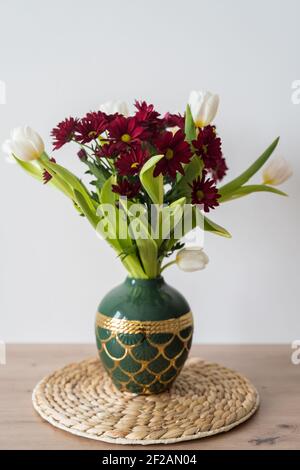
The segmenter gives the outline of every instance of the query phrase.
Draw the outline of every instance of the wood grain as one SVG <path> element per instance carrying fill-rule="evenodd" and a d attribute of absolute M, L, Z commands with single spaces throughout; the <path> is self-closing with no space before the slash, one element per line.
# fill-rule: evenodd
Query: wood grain
<path fill-rule="evenodd" d="M 200 449 L 251 449 L 255 450 L 272 449 L 300 449 L 300 367 L 291 363 L 291 347 L 287 345 L 229 345 L 207 345 L 193 347 L 192 355 L 211 361 L 215 361 L 243 373 L 257 386 L 261 399 L 261 405 L 254 417 L 230 432 L 209 438 L 164 446 L 147 446 L 146 449 L 173 449 L 177 450 Z M 32 389 L 41 378 L 68 363 L 78 361 L 96 355 L 96 348 L 91 345 L 55 345 L 7 345 L 7 365 L 0 365 L 0 449 L 92 449 L 96 450 L 125 449 L 129 447 L 87 440 L 56 429 L 41 419 L 33 409 L 31 401 Z M 142 446 L 131 446 L 140 450 Z"/>

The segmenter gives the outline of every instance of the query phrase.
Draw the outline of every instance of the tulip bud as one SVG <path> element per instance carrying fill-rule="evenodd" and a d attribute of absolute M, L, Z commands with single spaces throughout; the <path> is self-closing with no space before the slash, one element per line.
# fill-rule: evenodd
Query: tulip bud
<path fill-rule="evenodd" d="M 82 148 L 77 152 L 77 155 L 81 161 L 85 162 L 86 160 L 87 162 L 87 155 L 88 157 L 86 150 Z"/>
<path fill-rule="evenodd" d="M 126 102 L 118 101 L 109 101 L 100 105 L 99 110 L 107 114 L 113 114 L 118 113 L 123 115 L 127 117 L 129 114 L 128 106 Z"/>
<path fill-rule="evenodd" d="M 36 160 L 41 156 L 44 151 L 44 143 L 39 134 L 32 129 L 28 126 L 14 128 L 11 134 L 11 138 L 5 141 L 2 147 L 3 151 L 10 155 L 14 155 L 21 160 L 26 161 Z"/>
<path fill-rule="evenodd" d="M 213 120 L 217 112 L 218 107 L 219 103 L 219 96 L 215 94 L 209 92 L 197 91 L 191 91 L 189 99 L 189 103 L 192 115 L 196 126 L 199 127 L 204 127 L 210 124 Z"/>
<path fill-rule="evenodd" d="M 188 247 L 181 250 L 177 253 L 176 260 L 178 267 L 182 270 L 187 272 L 191 272 L 204 269 L 209 261 L 208 257 L 201 247 Z"/>
<path fill-rule="evenodd" d="M 288 162 L 282 157 L 277 157 L 270 162 L 263 171 L 263 184 L 266 184 L 275 186 L 280 184 L 286 181 L 292 174 L 292 169 Z"/>

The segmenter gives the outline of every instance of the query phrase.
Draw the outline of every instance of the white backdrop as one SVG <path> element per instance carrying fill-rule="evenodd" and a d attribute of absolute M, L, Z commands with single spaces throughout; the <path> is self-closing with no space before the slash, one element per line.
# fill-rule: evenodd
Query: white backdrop
<path fill-rule="evenodd" d="M 109 99 L 124 99 L 129 102 L 143 98 L 155 104 L 160 111 L 183 111 L 190 89 L 207 89 L 220 94 L 221 103 L 216 122 L 223 141 L 223 148 L 230 167 L 229 178 L 237 175 L 265 149 L 277 135 L 282 135 L 277 154 L 285 156 L 293 165 L 295 175 L 283 188 L 290 193 L 289 199 L 260 193 L 225 205 L 211 213 L 213 219 L 227 228 L 234 236 L 229 240 L 206 234 L 205 249 L 211 260 L 205 271 L 187 275 L 173 267 L 165 273 L 167 281 L 181 290 L 190 302 L 196 321 L 196 342 L 289 342 L 300 337 L 299 306 L 300 295 L 299 272 L 299 235 L 300 105 L 291 104 L 291 83 L 300 78 L 299 59 L 300 30 L 299 26 L 300 4 L 299 0 L 217 0 L 213 2 L 194 0 L 127 0 L 53 0 L 46 2 L 35 0 L 2 0 L 0 7 L 0 79 L 6 83 L 6 104 L 0 104 L 0 141 L 4 140 L 13 126 L 29 124 L 43 135 L 50 150 L 50 129 L 68 115 L 81 115 Z M 9 342 L 92 342 L 94 314 L 99 300 L 112 287 L 123 280 L 125 273 L 111 249 L 96 238 L 87 222 L 78 216 L 62 195 L 30 178 L 18 168 L 0 159 L 1 226 L 0 231 L 0 339 Z M 69 147 L 56 153 L 56 159 L 74 169 L 80 168 L 74 149 Z"/>

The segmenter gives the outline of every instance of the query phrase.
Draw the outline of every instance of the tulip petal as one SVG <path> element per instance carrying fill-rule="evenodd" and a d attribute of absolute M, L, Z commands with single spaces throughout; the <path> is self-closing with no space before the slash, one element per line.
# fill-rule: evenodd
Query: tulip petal
<path fill-rule="evenodd" d="M 101 111 L 107 114 L 113 114 L 117 113 L 122 114 L 127 117 L 129 114 L 128 106 L 126 102 L 120 101 L 107 101 L 99 106 L 100 111 Z"/>
<path fill-rule="evenodd" d="M 36 157 L 36 149 L 32 146 L 30 142 L 25 139 L 23 139 L 19 138 L 18 140 L 13 142 L 13 147 L 12 145 L 13 152 L 18 158 L 27 161 L 34 160 Z"/>
<path fill-rule="evenodd" d="M 208 257 L 201 247 L 187 247 L 178 252 L 176 258 L 176 262 L 179 268 L 184 271 L 189 272 L 193 272 L 199 270 L 201 270 L 205 268 L 209 261 Z"/>
<path fill-rule="evenodd" d="M 38 133 L 34 131 L 31 127 L 27 126 L 25 128 L 25 134 L 35 148 L 38 154 L 39 153 L 40 154 L 44 152 L 45 149 L 43 140 L 42 139 Z"/>
<path fill-rule="evenodd" d="M 211 123 L 215 116 L 216 115 L 219 103 L 219 96 L 215 95 L 210 92 L 198 91 L 194 90 L 190 92 L 189 100 L 188 102 L 190 106 L 192 115 L 195 123 L 198 127 L 202 127 L 206 126 Z"/>
<path fill-rule="evenodd" d="M 10 155 L 12 154 L 12 150 L 11 147 L 12 141 L 9 139 L 8 139 L 4 141 L 2 145 L 2 150 L 5 154 Z"/>
<path fill-rule="evenodd" d="M 24 138 L 24 128 L 20 126 L 15 128 L 11 131 L 11 140 L 13 140 L 14 141 L 19 139 L 20 138 Z"/>
<path fill-rule="evenodd" d="M 282 157 L 277 157 L 269 163 L 269 164 L 263 171 L 263 183 L 275 186 L 281 184 L 287 180 L 293 173 L 292 169 L 288 162 Z"/>
<path fill-rule="evenodd" d="M 205 109 L 206 113 L 205 119 L 206 125 L 210 124 L 216 116 L 219 104 L 219 96 L 217 95 L 211 95 L 207 100 L 205 104 Z"/>

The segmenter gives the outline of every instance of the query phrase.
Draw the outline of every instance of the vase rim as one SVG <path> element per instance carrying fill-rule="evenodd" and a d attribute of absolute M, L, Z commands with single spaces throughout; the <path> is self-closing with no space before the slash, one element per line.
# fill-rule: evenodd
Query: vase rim
<path fill-rule="evenodd" d="M 140 285 L 145 285 L 149 286 L 151 284 L 160 284 L 164 283 L 164 278 L 160 275 L 154 278 L 143 279 L 141 278 L 136 278 L 128 276 L 126 277 L 125 282 L 127 284 L 133 285 L 131 286 L 137 285 L 142 286 Z"/>

